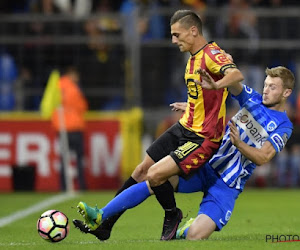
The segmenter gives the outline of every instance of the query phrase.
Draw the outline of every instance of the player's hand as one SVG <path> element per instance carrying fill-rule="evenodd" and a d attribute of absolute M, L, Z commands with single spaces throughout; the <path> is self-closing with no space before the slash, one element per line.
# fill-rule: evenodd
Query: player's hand
<path fill-rule="evenodd" d="M 170 104 L 170 107 L 172 107 L 172 111 L 179 111 L 184 112 L 186 110 L 187 104 L 186 102 L 177 102 Z"/>
<path fill-rule="evenodd" d="M 230 133 L 230 139 L 233 145 L 235 145 L 238 149 L 238 147 L 241 142 L 240 135 L 239 136 L 239 131 L 234 121 L 232 120 L 231 119 L 229 123 Z"/>
<path fill-rule="evenodd" d="M 200 68 L 196 71 L 200 74 L 201 78 L 201 81 L 195 80 L 194 81 L 194 82 L 202 87 L 202 88 L 207 89 L 217 89 L 217 85 L 213 78 L 203 69 Z"/>

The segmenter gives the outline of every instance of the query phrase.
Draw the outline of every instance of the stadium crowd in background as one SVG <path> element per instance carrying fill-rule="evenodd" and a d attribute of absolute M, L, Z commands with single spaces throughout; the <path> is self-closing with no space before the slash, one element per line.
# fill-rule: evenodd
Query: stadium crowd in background
<path fill-rule="evenodd" d="M 69 14 L 72 13 L 76 15 L 84 15 L 94 13 L 98 11 L 100 6 L 108 6 L 115 10 L 119 10 L 120 6 L 125 3 L 136 4 L 150 4 L 154 2 L 162 6 L 175 7 L 191 6 L 195 8 L 214 7 L 222 6 L 245 1 L 241 0 L 171 0 L 115 0 L 113 1 L 105 0 L 42 0 L 13 0 L 9 1 L 1 1 L 0 8 L 1 13 L 16 13 L 41 12 L 46 14 L 61 13 Z M 295 0 L 250 0 L 246 3 L 256 7 L 271 7 L 275 8 L 288 5 L 295 6 L 299 5 L 299 1 Z"/>
<path fill-rule="evenodd" d="M 283 1 L 279 0 L 230 0 L 226 1 L 214 0 L 119 0 L 115 1 L 99 0 L 72 1 L 68 0 L 25 0 L 21 1 L 1 1 L 0 6 L 0 13 L 5 14 L 24 14 L 28 13 L 37 14 L 46 14 L 45 18 L 54 15 L 76 16 L 82 18 L 82 22 L 75 25 L 65 22 L 26 22 L 21 25 L 10 21 L 1 31 L 1 36 L 20 33 L 38 38 L 37 41 L 26 41 L 20 50 L 14 50 L 10 45 L 7 51 L 14 59 L 18 68 L 18 87 L 26 94 L 28 89 L 36 89 L 30 98 L 18 96 L 20 102 L 9 109 L 38 110 L 40 97 L 50 71 L 55 67 L 63 68 L 68 65 L 76 63 L 82 75 L 93 75 L 97 72 L 102 75 L 101 79 L 93 77 L 86 77 L 85 85 L 83 91 L 97 87 L 108 88 L 112 86 L 120 91 L 116 91 L 113 96 L 98 98 L 93 95 L 89 96 L 91 109 L 95 110 L 120 109 L 125 106 L 124 97 L 119 93 L 125 90 L 128 59 L 124 49 L 119 46 L 103 42 L 107 35 L 114 34 L 122 35 L 125 27 L 129 25 L 129 29 L 125 32 L 130 39 L 133 29 L 130 23 L 135 11 L 139 12 L 138 22 L 136 26 L 142 42 L 156 41 L 162 38 L 169 39 L 168 17 L 156 10 L 160 8 L 195 8 L 207 21 L 206 27 L 210 36 L 216 39 L 230 38 L 247 39 L 248 49 L 231 49 L 230 53 L 235 57 L 235 61 L 239 64 L 245 75 L 245 79 L 252 83 L 254 88 L 258 87 L 263 78 L 263 72 L 258 61 L 271 66 L 278 66 L 278 53 L 270 48 L 266 52 L 270 59 L 266 62 L 266 57 L 257 47 L 261 37 L 269 36 L 275 39 L 281 36 L 281 32 L 275 31 L 272 27 L 280 27 L 286 22 L 288 27 L 293 27 L 294 19 L 290 18 L 285 20 L 270 18 L 272 24 L 263 21 L 259 23 L 254 8 L 261 7 L 275 8 L 291 6 L 300 6 L 298 1 L 294 0 Z M 161 67 L 173 68 L 172 60 L 168 60 L 171 52 L 167 49 L 156 49 L 148 46 L 142 49 L 141 58 L 141 68 L 145 83 L 142 89 L 142 107 L 150 107 L 155 103 L 160 106 L 165 105 L 175 100 L 181 100 L 184 95 L 184 91 L 178 77 L 172 77 L 173 73 L 166 74 L 161 71 Z M 52 44 L 51 36 L 85 35 L 89 38 L 87 44 L 78 46 L 74 45 L 60 45 Z M 218 7 L 222 14 L 217 22 L 206 16 L 206 9 Z M 89 17 L 90 14 L 120 13 L 126 16 L 124 23 L 115 16 L 104 15 Z M 289 61 L 282 60 L 281 64 L 289 65 L 295 73 L 295 62 L 287 55 Z M 283 31 L 286 36 L 295 36 L 294 30 L 290 28 Z M 152 84 L 159 79 L 168 83 L 162 89 L 161 85 Z M 178 58 L 176 65 L 184 64 L 185 58 Z M 114 74 L 117 70 L 121 74 Z M 287 54 L 294 53 L 288 50 Z M 154 65 L 149 62 L 156 61 Z"/>

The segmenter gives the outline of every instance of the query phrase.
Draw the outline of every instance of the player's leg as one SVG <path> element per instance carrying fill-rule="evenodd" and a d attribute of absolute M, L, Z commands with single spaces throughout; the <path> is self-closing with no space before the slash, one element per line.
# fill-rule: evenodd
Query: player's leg
<path fill-rule="evenodd" d="M 84 202 L 80 202 L 78 205 L 79 210 L 84 216 L 87 225 L 90 229 L 94 230 L 99 227 L 100 224 L 107 219 L 117 214 L 126 210 L 134 207 L 138 205 L 146 199 L 151 195 L 146 181 L 138 183 L 130 187 L 122 192 L 109 202 L 107 205 L 100 209 L 96 208 L 92 208 L 88 206 Z"/>
<path fill-rule="evenodd" d="M 78 207 L 79 211 L 83 216 L 85 220 L 85 224 L 92 230 L 96 230 L 102 223 L 108 220 L 115 215 L 119 215 L 123 212 L 128 209 L 136 206 L 142 202 L 151 195 L 147 184 L 145 181 L 133 185 L 117 195 L 116 197 L 109 202 L 106 206 L 101 209 L 90 207 L 84 202 L 79 202 Z M 176 167 L 175 169 L 179 172 L 179 169 Z M 161 161 L 165 164 L 166 164 L 166 161 Z M 173 161 L 171 157 L 169 158 Z M 175 161 L 174 164 L 176 166 Z"/>
<path fill-rule="evenodd" d="M 177 136 L 178 132 L 178 125 L 174 125 L 169 129 L 160 137 L 148 148 L 146 157 L 140 165 L 136 168 L 131 176 L 118 191 L 117 195 L 129 187 L 130 187 L 138 182 L 145 180 L 145 177 L 149 168 L 149 167 L 153 165 L 155 161 L 158 161 L 165 156 L 169 154 L 169 152 L 177 148 L 178 144 Z M 101 240 L 105 240 L 109 238 L 113 226 L 118 219 L 124 211 L 110 217 L 102 222 L 100 226 L 97 229 L 97 237 Z M 83 222 L 78 220 L 73 221 L 75 227 L 79 228 L 82 232 L 95 234 L 95 232 L 86 227 Z M 101 235 L 101 229 L 102 230 L 103 238 Z"/>
<path fill-rule="evenodd" d="M 143 181 L 143 182 L 133 185 L 127 189 L 122 192 L 113 199 L 104 207 L 100 209 L 101 221 L 99 220 L 98 222 L 99 224 L 109 218 L 117 214 L 126 210 L 134 207 L 138 205 L 148 198 L 149 196 L 153 194 L 153 192 L 150 188 L 149 183 L 148 181 Z M 176 188 L 178 184 L 178 176 L 174 176 L 170 180 L 172 183 L 173 188 Z"/>
<path fill-rule="evenodd" d="M 193 218 L 186 222 L 183 227 L 179 228 L 177 232 L 176 238 L 180 239 L 195 240 L 199 240 L 208 239 L 211 234 L 216 230 L 216 225 L 214 221 L 208 216 L 204 214 L 199 214 L 194 220 Z"/>
<path fill-rule="evenodd" d="M 138 205 L 154 193 L 150 188 L 148 180 L 143 182 L 138 183 L 130 187 L 122 192 L 113 199 L 104 207 L 100 209 L 96 208 L 91 208 L 87 206 L 84 202 L 80 202 L 80 208 L 85 216 L 86 222 L 91 229 L 95 225 L 97 227 L 104 221 L 113 216 L 128 209 L 132 208 Z M 178 176 L 173 176 L 170 181 L 175 189 L 178 184 Z M 93 225 L 90 225 L 91 222 Z"/>
<path fill-rule="evenodd" d="M 191 218 L 181 227 L 177 230 L 176 235 L 176 239 L 198 240 L 208 239 L 211 234 L 215 231 L 217 230 L 217 226 L 215 222 L 212 218 L 205 214 L 200 214 L 195 218 Z"/>
<path fill-rule="evenodd" d="M 167 155 L 173 150 L 177 148 L 178 144 L 178 136 L 180 136 L 180 132 L 179 127 L 181 126 L 176 123 L 158 138 L 152 144 L 146 151 L 146 155 L 142 163 L 136 167 L 136 168 L 127 182 L 131 185 L 124 185 L 117 193 L 117 195 L 127 188 L 139 182 L 146 180 L 148 171 L 149 168 L 161 159 Z M 107 227 L 106 223 L 111 230 L 113 226 L 120 216 L 121 216 L 125 210 L 124 211 L 113 216 L 104 221 L 101 225 Z"/>
<path fill-rule="evenodd" d="M 207 216 L 201 213 L 198 217 L 189 219 L 184 225 L 177 230 L 176 237 L 178 239 L 203 239 L 209 236 L 216 228 L 216 224 Z M 176 191 L 180 193 L 184 193 L 203 192 L 208 185 L 207 182 L 211 181 L 207 173 L 206 164 L 204 167 L 199 169 L 192 177 L 187 180 L 179 176 L 177 181 L 176 179 L 175 185 L 177 182 Z M 187 235 L 189 231 L 189 236 Z"/>
<path fill-rule="evenodd" d="M 173 188 L 168 180 L 171 176 L 180 174 L 189 175 L 194 171 L 202 167 L 205 162 L 212 156 L 219 146 L 219 143 L 215 143 L 194 135 L 193 141 L 188 141 L 184 144 L 178 147 L 175 151 L 150 167 L 148 171 L 147 178 L 154 193 L 157 199 L 165 211 L 165 217 L 163 230 L 161 238 L 163 240 L 170 240 L 175 238 L 177 228 L 181 220 L 182 216 L 181 210 L 177 208 Z"/>
<path fill-rule="evenodd" d="M 178 239 L 198 240 L 202 239 L 206 239 L 215 231 L 220 231 L 229 221 L 237 198 L 240 192 L 240 190 L 233 189 L 227 186 L 223 181 L 207 163 L 205 166 L 197 172 L 198 173 L 189 180 L 179 179 L 178 192 L 194 192 L 198 190 L 204 192 L 204 194 L 197 217 L 186 222 L 182 227 L 177 230 L 176 237 Z"/>
<path fill-rule="evenodd" d="M 104 217 L 107 219 L 102 219 L 102 216 L 100 212 L 97 208 L 88 208 L 86 207 L 84 212 L 90 212 L 91 216 L 95 216 L 98 220 L 98 227 L 96 223 L 95 228 L 89 221 L 89 217 L 84 217 L 90 227 L 87 226 L 86 223 L 80 220 L 73 220 L 74 226 L 84 233 L 89 233 L 94 235 L 100 240 L 105 240 L 109 239 L 113 226 L 123 213 L 124 213 L 125 209 L 118 213 L 114 213 L 114 215 L 109 217 Z M 117 192 L 115 196 L 116 197 L 125 190 L 130 187 L 145 179 L 145 173 L 147 173 L 147 170 L 154 162 L 147 153 L 142 163 L 138 165 L 132 175 L 129 179 L 125 181 L 123 185 Z M 81 213 L 85 205 L 81 203 Z M 99 219 L 103 223 L 99 224 Z M 139 189 L 134 189 L 137 190 Z"/>
<path fill-rule="evenodd" d="M 191 240 L 197 240 L 208 239 L 211 234 L 216 230 L 216 225 L 214 221 L 211 218 L 204 214 L 201 214 L 197 216 L 195 220 L 192 224 L 189 230 L 188 230 L 186 239 Z"/>
<path fill-rule="evenodd" d="M 177 228 L 182 218 L 182 214 L 181 210 L 177 208 L 175 199 L 173 186 L 171 184 L 168 180 L 169 177 L 180 174 L 180 170 L 177 166 L 176 162 L 172 158 L 171 156 L 167 156 L 161 160 L 153 165 L 148 171 L 147 178 L 154 193 L 158 201 L 165 211 L 165 216 L 162 233 L 161 240 L 170 240 L 175 236 Z"/>

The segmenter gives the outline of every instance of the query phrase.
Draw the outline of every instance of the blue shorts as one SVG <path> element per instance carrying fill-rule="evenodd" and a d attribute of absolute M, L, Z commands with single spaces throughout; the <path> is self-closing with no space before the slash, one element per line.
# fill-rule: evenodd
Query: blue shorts
<path fill-rule="evenodd" d="M 189 193 L 201 191 L 204 193 L 202 201 L 200 204 L 198 215 L 200 214 L 204 214 L 208 216 L 215 222 L 217 226 L 216 231 L 220 231 L 228 222 L 232 213 L 235 203 L 235 201 L 241 191 L 234 188 L 229 188 L 207 162 L 203 167 L 196 172 L 190 179 L 186 180 L 179 176 L 179 183 L 177 192 L 182 193 Z"/>

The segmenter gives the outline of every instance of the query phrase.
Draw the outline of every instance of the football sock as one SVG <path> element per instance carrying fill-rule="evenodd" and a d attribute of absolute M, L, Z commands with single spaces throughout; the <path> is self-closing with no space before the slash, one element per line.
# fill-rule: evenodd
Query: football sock
<path fill-rule="evenodd" d="M 158 201 L 166 212 L 166 216 L 170 215 L 170 216 L 176 213 L 176 203 L 174 195 L 174 190 L 170 182 L 168 181 L 166 181 L 166 182 L 160 185 L 155 187 L 151 187 Z"/>
<path fill-rule="evenodd" d="M 118 195 L 105 206 L 102 210 L 103 211 L 102 220 L 104 220 L 118 213 L 134 207 L 141 203 L 142 202 L 150 196 L 150 193 L 147 185 L 145 181 L 140 183 L 133 185 L 122 192 Z"/>
<path fill-rule="evenodd" d="M 105 228 L 106 229 L 111 230 L 114 225 L 119 218 L 125 211 L 125 210 L 121 212 L 116 214 L 115 215 L 110 217 L 105 220 L 102 219 L 103 223 L 102 221 L 101 227 Z M 137 184 L 137 181 L 135 180 L 130 176 L 125 182 L 121 188 L 117 191 L 116 196 L 126 189 L 130 187 L 135 184 Z"/>
<path fill-rule="evenodd" d="M 124 190 L 135 184 L 137 184 L 137 181 L 130 176 L 124 183 L 122 187 L 118 190 L 115 196 L 116 196 Z"/>

